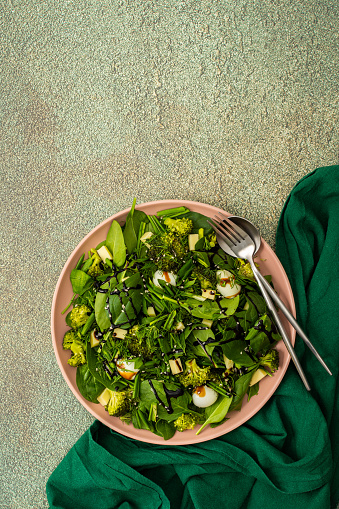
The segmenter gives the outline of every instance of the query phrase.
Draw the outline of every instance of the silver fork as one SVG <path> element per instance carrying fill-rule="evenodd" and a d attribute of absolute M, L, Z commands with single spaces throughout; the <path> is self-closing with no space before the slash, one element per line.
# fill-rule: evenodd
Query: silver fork
<path fill-rule="evenodd" d="M 287 349 L 298 372 L 307 390 L 311 390 L 309 384 L 291 343 L 287 334 L 281 322 L 276 309 L 264 286 L 259 278 L 257 277 L 255 263 L 254 265 L 253 255 L 255 251 L 255 245 L 251 237 L 235 224 L 227 220 L 227 218 L 220 219 L 216 216 L 209 223 L 213 228 L 222 238 L 238 258 L 246 259 L 249 262 L 261 292 L 265 300 L 269 310 L 280 333 Z"/>

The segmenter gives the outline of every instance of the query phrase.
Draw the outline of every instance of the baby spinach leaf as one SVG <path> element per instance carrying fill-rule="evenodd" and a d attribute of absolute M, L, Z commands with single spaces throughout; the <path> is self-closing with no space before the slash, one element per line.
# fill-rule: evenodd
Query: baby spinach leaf
<path fill-rule="evenodd" d="M 222 344 L 222 349 L 227 358 L 242 366 L 253 366 L 256 362 L 245 352 L 245 348 L 249 345 L 243 340 L 239 340 L 235 339 L 227 343 Z"/>
<path fill-rule="evenodd" d="M 247 394 L 248 392 L 248 402 L 254 396 L 258 394 L 259 390 L 259 382 L 257 382 L 257 383 L 250 387 L 249 388 Z"/>
<path fill-rule="evenodd" d="M 84 271 L 76 269 L 71 270 L 70 279 L 72 286 L 73 292 L 79 295 L 81 295 L 92 286 L 94 282 L 92 278 L 87 274 Z"/>
<path fill-rule="evenodd" d="M 95 303 L 95 319 L 101 331 L 103 331 L 110 327 L 110 321 L 108 313 L 106 309 L 106 305 L 107 293 L 102 293 L 98 292 L 96 296 Z M 102 289 L 109 289 L 109 281 L 101 286 Z"/>
<path fill-rule="evenodd" d="M 117 221 L 113 220 L 110 228 L 107 235 L 106 242 L 106 246 L 112 254 L 113 258 L 113 263 L 118 267 L 123 266 L 126 260 L 126 248 L 124 240 L 124 236 L 120 225 Z"/>
<path fill-rule="evenodd" d="M 252 370 L 247 373 L 243 375 L 235 382 L 234 389 L 236 395 L 235 395 L 231 405 L 230 410 L 231 411 L 235 409 L 240 410 L 243 398 L 247 391 L 249 387 L 250 382 L 253 375 L 254 370 Z"/>
<path fill-rule="evenodd" d="M 207 418 L 198 431 L 195 435 L 199 435 L 202 430 L 209 424 L 213 423 L 217 423 L 224 419 L 229 409 L 232 402 L 233 396 L 229 397 L 223 396 L 219 396 L 216 402 L 205 410 L 205 414 Z"/>
<path fill-rule="evenodd" d="M 164 382 L 156 380 L 151 381 L 159 399 L 161 400 L 162 404 L 159 401 L 153 391 L 148 380 L 144 380 L 141 384 L 140 389 L 140 401 L 139 408 L 143 411 L 149 411 L 151 404 L 156 403 L 158 404 L 158 415 L 159 419 L 163 419 L 170 422 L 175 420 L 184 413 L 190 412 L 188 405 L 192 398 L 186 390 L 181 396 L 174 398 L 170 398 L 170 404 L 173 412 L 169 413 L 164 406 L 168 406 L 168 402 L 164 388 L 165 385 L 168 390 L 174 390 L 178 389 L 178 385 L 170 382 Z"/>
<path fill-rule="evenodd" d="M 274 332 L 271 320 L 268 315 L 264 315 L 259 318 L 254 326 L 249 331 L 245 338 L 248 342 L 249 341 L 252 348 L 255 353 L 264 352 L 270 349 L 275 343 L 281 339 L 280 335 Z"/>
<path fill-rule="evenodd" d="M 209 218 L 197 212 L 188 212 L 181 216 L 181 217 L 185 217 L 192 220 L 193 224 L 193 228 L 192 232 L 194 233 L 198 233 L 199 229 L 202 228 L 204 229 L 204 234 L 205 236 L 213 232 L 213 228 L 211 226 L 208 222 Z"/>
<path fill-rule="evenodd" d="M 164 440 L 168 440 L 168 439 L 172 438 L 176 431 L 176 429 L 173 422 L 169 422 L 163 419 L 159 419 L 155 424 L 155 433 L 160 436 L 164 438 Z"/>
<path fill-rule="evenodd" d="M 220 304 L 223 309 L 225 309 L 225 313 L 228 317 L 229 316 L 233 315 L 236 311 L 239 305 L 239 295 L 238 295 L 231 299 L 225 298 L 220 301 Z"/>
<path fill-rule="evenodd" d="M 107 376 L 104 371 L 100 362 L 97 357 L 97 347 L 92 348 L 88 342 L 87 344 L 86 351 L 86 355 L 88 368 L 91 374 L 98 382 L 102 384 L 110 390 L 114 390 L 117 383 L 113 383 Z"/>
<path fill-rule="evenodd" d="M 133 214 L 127 216 L 126 223 L 124 230 L 124 239 L 127 249 L 128 253 L 130 254 L 134 252 L 137 246 L 140 226 L 142 222 L 147 222 L 148 220 L 147 216 L 144 212 L 139 210 L 135 210 Z"/>
<path fill-rule="evenodd" d="M 211 300 L 199 301 L 193 298 L 188 298 L 184 303 L 192 309 L 190 311 L 192 315 L 198 318 L 207 319 L 213 319 L 220 316 L 220 311 L 219 307 L 217 303 Z"/>
<path fill-rule="evenodd" d="M 98 403 L 97 398 L 103 391 L 106 387 L 96 379 L 93 376 L 89 369 L 88 364 L 84 364 L 77 367 L 76 378 L 76 383 L 79 390 L 83 397 L 87 400 L 94 403 Z"/>
<path fill-rule="evenodd" d="M 205 356 L 210 358 L 214 349 L 216 345 L 210 344 L 209 339 L 215 339 L 214 333 L 209 329 L 204 330 L 193 330 L 187 340 L 188 344 L 190 345 L 190 349 L 194 355 L 199 356 Z M 204 343 L 208 341 L 206 345 Z"/>
<path fill-rule="evenodd" d="M 136 318 L 141 309 L 143 300 L 141 293 L 141 279 L 139 273 L 136 273 L 125 281 L 125 286 L 121 282 L 116 288 L 116 290 L 120 290 L 121 294 L 114 294 L 109 297 L 110 310 L 112 315 L 112 320 L 114 324 L 122 324 Z"/>

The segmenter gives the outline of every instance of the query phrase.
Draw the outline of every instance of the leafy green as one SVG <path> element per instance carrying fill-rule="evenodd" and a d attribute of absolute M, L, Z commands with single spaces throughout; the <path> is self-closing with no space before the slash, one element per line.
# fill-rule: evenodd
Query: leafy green
<path fill-rule="evenodd" d="M 218 422 L 224 419 L 226 415 L 230 408 L 233 398 L 233 396 L 229 397 L 219 396 L 217 400 L 214 404 L 207 408 L 205 413 L 207 418 L 198 431 L 195 435 L 199 435 L 204 428 L 209 424 Z"/>
<path fill-rule="evenodd" d="M 76 383 L 79 390 L 82 396 L 87 400 L 93 403 L 98 403 L 97 398 L 103 391 L 105 389 L 105 385 L 104 385 L 94 378 L 89 368 L 88 364 L 84 364 L 77 367 L 76 378 Z"/>
<path fill-rule="evenodd" d="M 82 270 L 74 269 L 71 272 L 70 279 L 72 286 L 73 292 L 76 294 L 81 295 L 92 286 L 94 282 L 92 278 Z"/>
<path fill-rule="evenodd" d="M 113 220 L 107 235 L 106 242 L 106 246 L 112 254 L 113 258 L 113 263 L 118 267 L 123 266 L 126 260 L 126 248 L 125 244 L 124 237 L 121 226 L 117 221 Z"/>

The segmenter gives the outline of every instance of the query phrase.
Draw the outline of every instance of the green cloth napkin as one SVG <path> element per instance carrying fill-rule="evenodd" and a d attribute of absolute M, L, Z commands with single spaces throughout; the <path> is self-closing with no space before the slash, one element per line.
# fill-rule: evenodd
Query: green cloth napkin
<path fill-rule="evenodd" d="M 333 377 L 329 376 L 299 337 L 296 341 L 296 351 L 312 387 L 311 393 L 307 392 L 291 363 L 281 384 L 269 402 L 245 424 L 220 438 L 190 446 L 176 446 L 148 444 L 124 437 L 96 421 L 74 446 L 49 478 L 47 485 L 47 496 L 51 508 L 75 509 L 138 509 L 172 508 L 179 509 L 206 509 L 210 508 L 245 509 L 271 508 L 315 509 L 334 508 L 338 499 L 338 435 L 336 431 L 338 404 L 339 314 L 336 307 L 339 300 L 339 166 L 318 169 L 301 180 L 292 191 L 283 209 L 277 232 L 277 253 L 290 279 L 296 302 L 298 320 L 333 372 Z"/>

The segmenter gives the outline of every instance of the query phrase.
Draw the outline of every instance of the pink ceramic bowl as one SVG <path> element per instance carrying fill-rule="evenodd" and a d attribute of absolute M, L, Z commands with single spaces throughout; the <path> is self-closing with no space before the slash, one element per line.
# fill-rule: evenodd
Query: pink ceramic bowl
<path fill-rule="evenodd" d="M 196 431 L 190 430 L 183 432 L 178 432 L 169 440 L 165 442 L 162 438 L 146 430 L 135 429 L 132 424 L 128 425 L 124 423 L 118 418 L 110 416 L 106 410 L 99 404 L 90 403 L 82 397 L 76 386 L 76 369 L 68 365 L 69 352 L 61 347 L 64 334 L 69 327 L 65 324 L 65 316 L 60 313 L 66 307 L 73 295 L 70 280 L 70 274 L 82 254 L 87 252 L 105 239 L 112 220 L 116 219 L 122 226 L 130 209 L 125 209 L 101 223 L 87 235 L 74 250 L 68 259 L 61 273 L 57 283 L 53 299 L 51 317 L 51 326 L 53 346 L 60 369 L 67 383 L 75 396 L 94 417 L 109 427 L 126 436 L 145 442 L 172 445 L 183 445 L 206 441 L 222 435 L 236 428 L 244 423 L 260 410 L 273 394 L 282 380 L 289 364 L 290 357 L 282 341 L 278 343 L 277 348 L 280 354 L 280 368 L 272 377 L 265 377 L 260 383 L 259 394 L 251 398 L 250 402 L 244 401 L 240 412 L 234 411 L 229 414 L 229 420 L 215 428 L 206 427 L 200 435 L 196 436 Z M 278 258 L 266 242 L 262 239 L 262 245 L 257 255 L 256 260 L 263 274 L 271 274 L 275 288 L 281 298 L 294 315 L 295 307 L 292 291 L 286 274 Z M 135 207 L 149 214 L 154 214 L 160 210 L 183 205 L 192 210 L 210 217 L 222 210 L 215 207 L 197 202 L 181 200 L 166 200 L 145 203 Z M 295 340 L 295 331 L 283 315 L 280 316 L 293 345 Z"/>

